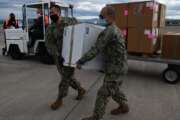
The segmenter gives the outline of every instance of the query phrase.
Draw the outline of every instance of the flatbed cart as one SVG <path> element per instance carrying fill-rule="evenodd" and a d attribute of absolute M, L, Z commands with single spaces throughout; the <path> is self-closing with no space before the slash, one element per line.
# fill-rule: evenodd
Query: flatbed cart
<path fill-rule="evenodd" d="M 174 84 L 178 82 L 179 80 L 180 82 L 180 60 L 168 59 L 161 58 L 160 56 L 156 57 L 146 57 L 142 56 L 128 55 L 128 59 L 131 60 L 141 61 L 148 62 L 159 63 L 163 64 L 167 64 L 168 67 L 163 71 L 162 75 L 164 80 L 169 83 L 172 84 Z"/>

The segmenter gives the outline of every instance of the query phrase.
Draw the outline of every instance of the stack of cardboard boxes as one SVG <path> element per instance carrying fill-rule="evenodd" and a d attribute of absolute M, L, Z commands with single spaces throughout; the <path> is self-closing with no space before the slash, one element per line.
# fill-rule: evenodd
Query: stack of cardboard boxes
<path fill-rule="evenodd" d="M 164 27 L 165 27 L 165 14 L 166 6 L 162 4 L 152 1 L 147 1 L 145 2 L 138 2 L 128 3 L 114 4 L 110 4 L 115 8 L 116 12 L 116 23 L 121 30 L 122 34 L 123 34 L 127 41 L 127 44 L 128 52 L 131 53 L 154 54 L 159 48 L 160 50 L 162 36 Z"/>
<path fill-rule="evenodd" d="M 121 4 L 113 4 L 112 6 L 115 8 L 116 12 L 116 16 L 115 20 L 117 25 L 121 30 L 121 31 L 126 39 L 127 39 L 128 29 L 127 30 L 128 26 L 127 28 L 128 22 L 128 3 L 125 3 Z"/>

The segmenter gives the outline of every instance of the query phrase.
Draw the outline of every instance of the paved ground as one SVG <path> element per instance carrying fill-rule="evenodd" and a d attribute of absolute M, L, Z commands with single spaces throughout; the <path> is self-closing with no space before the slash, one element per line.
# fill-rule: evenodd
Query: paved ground
<path fill-rule="evenodd" d="M 71 89 L 70 89 L 68 97 L 63 101 L 65 102 L 63 107 L 57 111 L 51 111 L 48 106 L 56 98 L 57 92 L 57 88 L 60 78 L 54 65 L 51 66 L 42 64 L 35 59 L 31 58 L 20 61 L 14 61 L 7 57 L 0 56 L 0 120 L 79 120 L 83 117 L 91 114 L 93 110 L 97 89 L 99 88 L 102 82 L 103 78 L 103 74 L 96 71 L 88 71 L 86 70 L 76 71 L 76 76 L 83 85 L 88 91 L 86 97 L 80 102 L 73 100 L 77 93 Z M 108 105 L 106 115 L 104 116 L 104 120 L 180 120 L 180 103 L 179 105 L 180 97 L 180 83 L 175 85 L 171 85 L 164 83 L 161 79 L 160 74 L 166 67 L 165 65 L 159 64 L 144 63 L 144 62 L 129 61 L 129 65 L 130 69 L 129 73 L 124 81 L 122 89 L 127 95 L 131 110 L 127 115 L 112 116 L 109 113 L 109 111 L 117 106 L 112 100 Z M 0 42 L 0 46 L 2 46 L 2 42 Z"/>

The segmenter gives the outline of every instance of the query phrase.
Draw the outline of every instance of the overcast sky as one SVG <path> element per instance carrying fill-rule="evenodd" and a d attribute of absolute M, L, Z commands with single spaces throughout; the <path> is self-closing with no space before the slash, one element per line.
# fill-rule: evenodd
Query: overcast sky
<path fill-rule="evenodd" d="M 80 18 L 92 18 L 97 17 L 98 13 L 103 6 L 108 3 L 117 3 L 133 1 L 145 1 L 143 0 L 54 0 L 57 1 L 62 1 L 70 3 L 74 3 L 75 5 L 75 15 Z M 21 18 L 21 8 L 22 4 L 27 3 L 36 2 L 41 0 L 0 0 L 0 19 L 2 19 L 7 18 L 7 17 L 10 12 L 14 12 L 18 18 Z M 180 0 L 155 0 L 167 5 L 167 13 L 166 18 L 180 19 Z"/>

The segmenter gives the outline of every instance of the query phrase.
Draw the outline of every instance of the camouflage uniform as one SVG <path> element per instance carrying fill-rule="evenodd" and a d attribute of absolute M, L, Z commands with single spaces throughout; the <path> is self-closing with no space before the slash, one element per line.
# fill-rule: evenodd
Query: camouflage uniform
<path fill-rule="evenodd" d="M 71 67 L 69 67 L 63 66 L 63 59 L 61 54 L 62 50 L 63 35 L 64 29 L 66 26 L 76 24 L 77 22 L 77 20 L 73 18 L 62 18 L 62 19 L 59 25 L 55 23 L 52 23 L 52 24 L 48 26 L 46 33 L 46 39 L 45 43 L 48 51 L 50 55 L 52 55 L 54 59 L 56 65 L 59 73 L 60 73 L 62 77 L 61 84 L 60 82 L 59 87 L 58 100 L 60 100 L 64 97 L 67 96 L 69 86 L 70 86 L 74 89 L 79 91 L 81 88 L 80 84 L 74 77 L 74 73 L 75 69 Z"/>
<path fill-rule="evenodd" d="M 105 75 L 104 82 L 102 86 L 99 90 L 98 92 L 93 116 L 96 116 L 100 120 L 103 116 L 105 112 L 105 108 L 108 102 L 108 98 L 110 97 L 114 100 L 120 105 L 127 102 L 126 96 L 120 91 L 119 86 L 121 85 L 123 78 L 127 72 L 128 70 L 127 61 L 127 57 L 125 45 L 125 42 L 118 28 L 115 24 L 111 24 L 113 25 L 108 26 L 99 36 L 97 41 L 94 47 L 92 47 L 88 53 L 87 53 L 79 60 L 79 64 L 83 64 L 88 61 L 94 58 L 98 53 L 102 53 L 104 57 L 105 67 Z"/>

